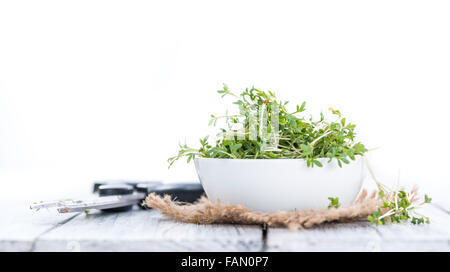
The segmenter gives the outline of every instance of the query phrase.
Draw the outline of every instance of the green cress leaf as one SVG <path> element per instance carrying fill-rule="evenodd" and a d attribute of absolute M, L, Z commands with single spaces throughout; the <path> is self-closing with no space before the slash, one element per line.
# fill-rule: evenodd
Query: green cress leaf
<path fill-rule="evenodd" d="M 357 156 L 363 155 L 367 150 L 362 143 L 354 141 L 355 135 L 355 125 L 348 123 L 345 118 L 341 118 L 341 112 L 332 108 L 328 108 L 336 119 L 330 122 L 326 119 L 324 114 L 320 112 L 320 118 L 315 121 L 313 117 L 300 116 L 306 109 L 306 102 L 295 106 L 295 111 L 289 112 L 286 107 L 288 101 L 279 101 L 273 92 L 269 91 L 265 92 L 255 88 L 248 88 L 238 95 L 231 92 L 225 83 L 223 88 L 217 92 L 223 97 L 231 97 L 235 99 L 232 104 L 238 106 L 239 114 L 235 115 L 226 114 L 222 116 L 212 115 L 208 125 L 217 126 L 219 120 L 223 120 L 225 124 L 224 128 L 219 129 L 218 138 L 215 142 L 210 144 L 207 137 L 203 138 L 199 149 L 191 148 L 186 145 L 181 145 L 177 156 L 169 158 L 169 167 L 180 158 L 185 157 L 190 161 L 197 156 L 207 158 L 274 159 L 304 159 L 309 167 L 320 167 L 324 165 L 316 159 L 327 158 L 328 164 L 335 159 L 342 168 L 342 162 L 347 164 Z M 274 129 L 272 122 L 272 109 L 279 109 L 278 122 L 279 126 L 278 133 L 272 133 Z M 252 138 L 250 132 L 253 127 L 255 133 Z M 236 125 L 240 126 L 240 129 L 236 129 Z"/>
<path fill-rule="evenodd" d="M 328 205 L 328 209 L 335 208 L 339 208 L 340 206 L 339 199 L 338 197 L 332 198 L 334 197 L 328 197 L 329 201 L 330 199 L 330 204 Z"/>

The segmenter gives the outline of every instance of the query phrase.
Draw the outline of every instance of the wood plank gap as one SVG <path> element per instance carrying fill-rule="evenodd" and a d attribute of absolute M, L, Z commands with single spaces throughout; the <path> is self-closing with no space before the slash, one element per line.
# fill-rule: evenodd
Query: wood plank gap
<path fill-rule="evenodd" d="M 95 213 L 79 216 L 58 228 L 45 234 L 37 240 L 34 250 L 41 251 L 171 251 L 262 251 L 262 233 L 261 226 L 227 225 L 206 225 L 176 222 L 154 210 L 144 211 L 135 209 L 125 213 L 110 214 L 106 213 Z"/>
<path fill-rule="evenodd" d="M 60 222 L 59 222 L 48 229 L 39 234 L 32 242 L 31 249 L 30 247 L 30 252 L 33 252 L 35 249 L 36 244 L 39 239 L 44 235 L 57 228 L 67 223 L 82 213 L 76 213 L 76 214 Z"/>
<path fill-rule="evenodd" d="M 267 224 L 265 223 L 263 223 L 262 227 L 261 225 L 262 231 L 262 246 L 260 251 L 262 252 L 266 252 L 267 250 L 267 243 L 268 229 L 269 229 Z"/>

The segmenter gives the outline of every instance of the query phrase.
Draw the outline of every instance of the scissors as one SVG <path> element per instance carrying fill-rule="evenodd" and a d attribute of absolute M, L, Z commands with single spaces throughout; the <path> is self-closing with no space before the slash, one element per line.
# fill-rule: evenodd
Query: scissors
<path fill-rule="evenodd" d="M 53 201 L 34 203 L 29 208 L 36 211 L 45 208 L 56 208 L 59 213 L 66 213 L 79 212 L 93 209 L 97 209 L 106 212 L 119 212 L 131 210 L 135 204 L 140 204 L 139 206 L 144 209 L 149 209 L 145 204 L 141 204 L 148 194 L 154 193 L 161 196 L 168 195 L 173 199 L 181 202 L 192 203 L 194 202 L 205 193 L 201 184 L 192 182 L 188 183 L 175 183 L 167 184 L 157 181 L 138 182 L 132 181 L 100 181 L 94 183 L 93 192 L 99 195 L 90 199 L 64 199 Z"/>

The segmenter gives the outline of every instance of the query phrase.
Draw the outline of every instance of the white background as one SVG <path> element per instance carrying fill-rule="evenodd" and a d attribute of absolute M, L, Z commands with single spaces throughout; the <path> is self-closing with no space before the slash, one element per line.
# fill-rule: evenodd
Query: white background
<path fill-rule="evenodd" d="M 331 106 L 340 109 L 349 121 L 356 123 L 359 139 L 369 147 L 382 147 L 372 153 L 373 164 L 379 177 L 388 184 L 397 178 L 397 172 L 401 167 L 401 183 L 417 183 L 427 190 L 446 192 L 450 175 L 448 169 L 449 146 L 448 95 L 450 88 L 450 1 L 444 1 L 202 1 L 17 1 L 0 1 L 0 182 L 3 188 L 20 188 L 20 195 L 37 198 L 49 193 L 68 194 L 74 188 L 83 188 L 87 191 L 92 180 L 107 178 L 182 180 L 197 180 L 193 164 L 178 163 L 168 171 L 166 159 L 177 152 L 177 143 L 186 141 L 193 146 L 209 131 L 207 125 L 210 114 L 223 114 L 230 100 L 221 100 L 216 91 L 226 82 L 235 93 L 250 86 L 275 91 L 279 98 L 297 103 L 307 100 L 307 108 L 315 115 Z M 8 189 L 2 189 L 2 195 L 15 195 Z"/>

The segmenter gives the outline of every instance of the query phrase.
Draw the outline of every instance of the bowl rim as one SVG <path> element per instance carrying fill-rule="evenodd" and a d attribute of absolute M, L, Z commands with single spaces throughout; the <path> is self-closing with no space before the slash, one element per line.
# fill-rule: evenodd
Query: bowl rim
<path fill-rule="evenodd" d="M 194 160 L 213 160 L 232 161 L 283 161 L 281 160 L 288 161 L 306 161 L 305 159 L 301 158 L 291 159 L 287 158 L 269 159 L 243 159 L 223 158 L 211 158 L 199 157 L 195 157 Z M 355 160 L 350 160 L 349 159 L 350 163 L 355 162 L 364 158 L 364 155 L 355 155 Z M 318 158 L 316 159 L 322 162 L 324 161 L 328 162 L 329 158 Z M 335 159 L 336 158 L 332 158 L 334 162 Z"/>

